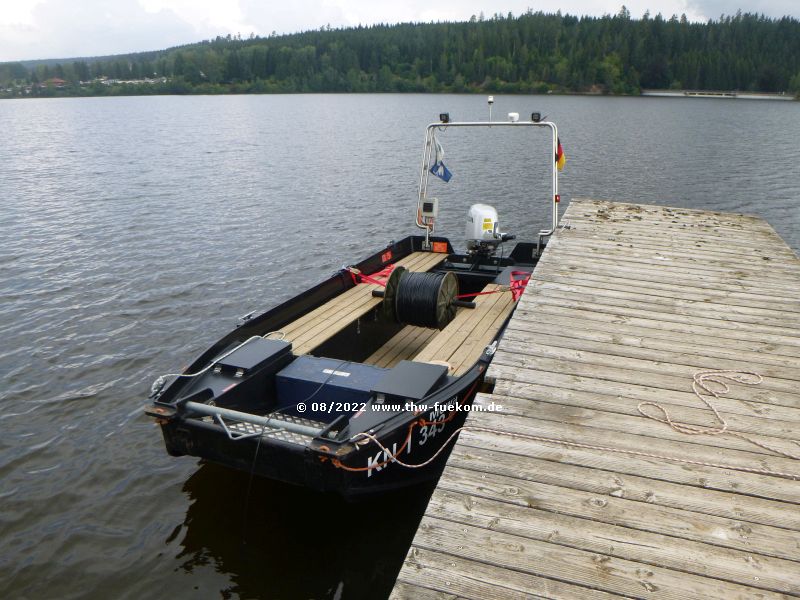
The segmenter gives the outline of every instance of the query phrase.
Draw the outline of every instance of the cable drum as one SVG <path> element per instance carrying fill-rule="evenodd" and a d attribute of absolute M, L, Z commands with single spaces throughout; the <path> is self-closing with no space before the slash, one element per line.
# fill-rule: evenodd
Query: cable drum
<path fill-rule="evenodd" d="M 443 329 L 456 315 L 456 298 L 458 294 L 458 279 L 453 273 L 426 273 L 410 272 L 400 267 L 394 270 L 386 286 L 383 303 L 385 316 L 400 323 L 428 328 Z"/>

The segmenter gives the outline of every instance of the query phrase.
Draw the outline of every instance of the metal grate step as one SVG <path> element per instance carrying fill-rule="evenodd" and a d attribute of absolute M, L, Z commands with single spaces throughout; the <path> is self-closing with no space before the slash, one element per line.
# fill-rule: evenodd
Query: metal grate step
<path fill-rule="evenodd" d="M 284 415 L 279 413 L 271 416 L 270 425 L 274 424 L 274 428 L 270 427 L 262 427 L 259 425 L 243 422 L 228 422 L 227 425 L 231 431 L 242 434 L 256 434 L 261 433 L 263 438 L 271 438 L 298 445 L 307 446 L 314 437 L 291 431 L 280 429 L 281 422 L 288 422 L 306 426 L 316 429 L 325 429 L 326 423 L 311 420 L 293 415 Z"/>

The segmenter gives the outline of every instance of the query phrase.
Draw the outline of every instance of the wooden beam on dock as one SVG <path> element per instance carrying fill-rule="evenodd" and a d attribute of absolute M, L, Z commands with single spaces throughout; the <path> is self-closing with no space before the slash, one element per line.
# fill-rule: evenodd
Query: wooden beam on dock
<path fill-rule="evenodd" d="M 503 405 L 502 412 L 472 412 L 467 421 L 467 430 L 462 433 L 427 509 L 392 594 L 391 599 L 580 598 L 775 598 L 800 595 L 800 461 L 791 456 L 800 456 L 800 260 L 765 221 L 749 215 L 583 200 L 572 202 L 550 242 L 512 318 L 487 375 L 496 384 L 492 394 L 479 395 L 475 403 Z M 734 433 L 687 435 L 640 413 L 664 416 L 646 402 L 661 404 L 674 420 L 700 427 L 716 426 L 714 415 L 691 391 L 694 374 L 710 370 L 752 371 L 764 377 L 759 385 L 730 384 L 730 391 L 714 402 Z M 555 439 L 589 446 L 563 445 Z"/>

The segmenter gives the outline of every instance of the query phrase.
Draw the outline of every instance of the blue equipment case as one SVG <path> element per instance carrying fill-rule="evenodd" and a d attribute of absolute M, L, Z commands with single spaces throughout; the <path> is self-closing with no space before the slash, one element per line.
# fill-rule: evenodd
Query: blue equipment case
<path fill-rule="evenodd" d="M 337 404 L 349 404 L 357 406 L 354 412 L 360 409 L 361 404 L 368 402 L 372 391 L 389 370 L 359 363 L 304 355 L 298 357 L 276 375 L 276 389 L 279 409 L 286 414 L 294 414 L 309 419 L 324 422 L 330 422 L 345 411 L 339 410 Z M 326 411 L 312 411 L 313 403 L 326 405 Z M 296 410 L 296 405 L 301 402 L 306 403 L 306 410 L 302 412 Z M 332 403 L 334 408 L 328 410 Z"/>

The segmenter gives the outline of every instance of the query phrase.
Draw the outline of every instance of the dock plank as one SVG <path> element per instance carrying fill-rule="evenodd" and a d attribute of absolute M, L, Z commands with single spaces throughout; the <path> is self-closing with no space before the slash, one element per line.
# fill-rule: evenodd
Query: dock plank
<path fill-rule="evenodd" d="M 745 472 L 766 469 L 774 472 L 787 473 L 800 477 L 800 462 L 770 454 L 694 443 L 695 436 L 687 436 L 687 442 L 675 442 L 666 436 L 656 437 L 645 435 L 640 428 L 634 432 L 625 433 L 593 427 L 591 423 L 573 424 L 539 418 L 520 417 L 513 414 L 481 413 L 481 426 L 495 428 L 515 435 L 518 446 L 524 450 L 529 443 L 537 443 L 524 437 L 553 438 L 559 440 L 586 442 L 586 436 L 591 436 L 592 443 L 605 448 L 612 447 L 625 452 L 607 452 L 613 464 L 620 464 L 629 460 L 632 452 L 644 452 L 666 456 L 682 456 L 689 460 L 715 465 L 724 462 L 734 470 Z M 640 418 L 642 426 L 649 425 L 649 419 Z M 684 466 L 688 468 L 694 466 L 688 463 Z M 720 436 L 706 436 L 713 439 Z"/>
<path fill-rule="evenodd" d="M 781 373 L 785 377 L 793 377 L 800 372 L 800 357 L 786 357 L 773 353 L 776 349 L 764 343 L 728 345 L 724 347 L 694 341 L 686 335 L 670 335 L 664 332 L 644 331 L 639 328 L 630 328 L 622 324 L 608 324 L 553 315 L 536 321 L 514 321 L 508 331 L 527 335 L 527 339 L 535 343 L 545 340 L 551 340 L 562 347 L 578 349 L 608 348 L 610 353 L 619 352 L 632 358 L 660 356 L 660 352 L 679 354 L 697 366 L 702 366 L 695 361 L 706 361 L 715 368 L 719 367 L 720 359 L 734 365 L 747 365 L 765 375 L 771 366 L 786 367 Z"/>
<path fill-rule="evenodd" d="M 562 447 L 550 444 L 532 442 L 525 447 L 526 456 L 550 460 L 559 464 L 550 467 L 557 471 L 560 463 L 618 473 L 624 475 L 642 476 L 659 481 L 677 483 L 685 487 L 685 493 L 690 496 L 694 491 L 687 488 L 696 488 L 738 494 L 743 502 L 755 498 L 786 503 L 793 510 L 797 510 L 796 504 L 800 503 L 800 488 L 787 484 L 785 480 L 770 476 L 702 466 L 681 464 L 646 457 L 632 456 L 622 462 L 614 455 L 586 449 Z M 467 430 L 459 439 L 472 440 L 483 448 L 512 455 L 506 459 L 516 463 L 520 455 L 517 440 L 509 437 L 498 437 Z"/>
<path fill-rule="evenodd" d="M 609 599 L 615 596 L 596 590 L 514 570 L 502 571 L 502 578 L 494 567 L 481 562 L 467 560 L 450 554 L 415 547 L 413 555 L 409 556 L 409 562 L 413 565 L 415 572 L 414 581 L 424 581 L 426 587 L 405 583 L 399 578 L 394 597 L 412 600 L 428 598 L 444 599 L 467 598 L 471 600 L 482 600 L 495 597 L 511 600 L 530 600 L 534 597 L 539 598 L 563 598 L 569 600 L 582 600 L 589 594 L 598 599 Z M 454 572 L 459 574 L 458 578 L 453 576 Z"/>
<path fill-rule="evenodd" d="M 684 277 L 679 280 L 657 272 L 632 273 L 627 270 L 612 266 L 604 268 L 598 266 L 594 268 L 581 262 L 576 263 L 541 265 L 537 269 L 537 275 L 544 281 L 569 281 L 598 282 L 603 290 L 607 284 L 615 283 L 627 289 L 634 289 L 638 286 L 643 286 L 651 294 L 658 290 L 666 290 L 670 295 L 687 293 L 686 298 L 692 298 L 692 294 L 716 294 L 724 297 L 728 300 L 741 298 L 764 302 L 773 306 L 797 306 L 798 298 L 789 292 L 781 290 L 765 290 L 750 287 L 724 279 L 709 281 L 704 278 Z"/>
<path fill-rule="evenodd" d="M 686 377 L 692 377 L 699 367 L 712 370 L 717 369 L 741 369 L 752 370 L 751 363 L 744 362 L 724 361 L 717 359 L 708 360 L 689 354 L 667 351 L 652 353 L 646 351 L 636 352 L 610 343 L 604 348 L 586 343 L 577 348 L 546 335 L 537 335 L 534 344 L 530 344 L 528 339 L 517 330 L 513 330 L 507 337 L 506 349 L 522 356 L 526 356 L 557 359 L 607 367 L 612 367 L 662 375 L 666 372 L 684 382 Z M 792 392 L 796 389 L 800 373 L 788 370 L 784 367 L 773 367 L 762 365 L 758 373 L 765 378 L 757 387 L 752 386 L 744 389 L 754 390 L 768 389 L 777 391 Z"/>
<path fill-rule="evenodd" d="M 550 372 L 582 377 L 602 382 L 625 383 L 633 385 L 640 385 L 647 381 L 648 387 L 660 390 L 655 396 L 651 396 L 648 400 L 654 400 L 663 395 L 665 390 L 680 392 L 686 389 L 686 378 L 666 374 L 667 368 L 661 373 L 645 372 L 632 368 L 599 365 L 586 362 L 571 362 L 567 360 L 543 357 L 527 354 L 518 354 L 504 353 L 495 359 L 490 368 L 490 374 L 495 376 L 502 367 L 506 367 L 505 372 L 512 370 L 519 379 L 536 379 L 537 374 Z M 795 408 L 796 393 L 770 390 L 755 386 L 736 386 L 731 388 L 731 393 L 725 397 L 729 400 L 737 400 L 749 405 L 755 412 L 758 407 L 766 412 L 774 405 Z M 755 402 L 766 406 L 754 407 Z"/>
<path fill-rule="evenodd" d="M 590 425 L 595 428 L 623 433 L 631 433 L 681 442 L 687 442 L 685 434 L 670 428 L 665 430 L 663 423 L 653 420 L 642 419 L 636 403 L 619 402 L 620 406 L 605 410 L 572 404 L 541 401 L 537 399 L 524 399 L 498 394 L 496 389 L 493 398 L 503 404 L 503 415 L 527 416 L 534 410 L 541 420 L 572 425 Z M 785 451 L 790 454 L 796 451 L 797 430 L 783 423 L 746 417 L 728 420 L 727 414 L 726 419 L 732 431 L 745 434 L 748 438 Z M 769 450 L 753 444 L 737 435 L 698 435 L 692 437 L 691 443 L 717 448 L 727 448 L 760 454 L 773 455 Z M 680 414 L 680 422 L 702 427 L 718 427 L 720 423 L 715 421 L 710 411 L 661 404 L 672 414 Z M 652 410 L 653 414 L 661 415 Z"/>
<path fill-rule="evenodd" d="M 654 533 L 716 547 L 784 559 L 783 566 L 790 564 L 794 574 L 800 573 L 797 550 L 797 535 L 790 530 L 751 523 L 745 525 L 742 521 L 698 513 L 680 508 L 668 508 L 611 496 L 603 497 L 558 485 L 542 484 L 514 477 L 502 476 L 484 472 L 480 478 L 481 485 L 475 486 L 474 471 L 464 472 L 454 468 L 439 486 L 441 490 L 470 494 L 474 498 L 491 498 L 529 508 L 533 508 L 562 515 L 570 515 L 617 527 L 616 536 L 634 536 L 629 530 Z"/>
<path fill-rule="evenodd" d="M 800 512 L 790 503 L 745 496 L 736 493 L 715 490 L 701 485 L 702 479 L 695 483 L 685 480 L 676 482 L 669 472 L 650 473 L 662 478 L 648 477 L 644 469 L 633 474 L 611 470 L 610 465 L 593 464 L 586 466 L 565 460 L 556 447 L 540 446 L 532 449 L 529 455 L 514 454 L 512 449 L 499 446 L 497 450 L 489 449 L 487 442 L 492 443 L 487 434 L 466 431 L 452 454 L 448 464 L 462 469 L 483 472 L 485 464 L 493 464 L 493 473 L 589 492 L 596 495 L 618 497 L 660 506 L 676 508 L 732 519 L 736 519 L 794 530 L 800 529 Z M 686 485 L 694 485 L 692 493 L 687 495 Z M 637 465 L 627 465 L 629 471 L 635 470 Z"/>
<path fill-rule="evenodd" d="M 542 411 L 542 418 L 552 415 L 564 420 L 589 419 L 596 427 L 605 422 L 617 426 L 633 417 L 632 423 L 641 423 L 641 414 L 638 401 L 618 396 L 571 390 L 543 385 L 516 383 L 512 386 L 499 385 L 494 388 L 494 396 L 502 400 L 505 414 L 529 415 L 533 411 Z M 795 441 L 798 435 L 795 426 L 783 419 L 768 419 L 757 416 L 725 412 L 725 419 L 732 431 L 759 436 L 773 437 L 778 444 L 780 439 Z M 679 414 L 681 422 L 699 426 L 720 425 L 708 408 L 695 399 L 695 404 L 683 404 L 662 399 L 659 403 L 672 414 Z M 750 450 L 764 452 L 733 436 L 722 436 L 716 441 L 707 440 L 708 436 L 697 436 L 693 443 L 705 443 L 716 446 L 745 447 Z M 663 436 L 672 435 L 653 421 L 648 424 Z M 685 433 L 673 437 L 685 441 Z M 550 403 L 557 406 L 543 406 Z"/>
<path fill-rule="evenodd" d="M 505 494 L 497 494 L 497 490 L 481 489 L 479 499 L 472 492 L 450 491 L 449 481 L 442 488 L 446 492 L 433 498 L 429 504 L 428 515 L 442 519 L 468 523 L 483 528 L 597 553 L 675 570 L 784 593 L 800 594 L 800 570 L 797 562 L 758 555 L 751 551 L 734 550 L 670 536 L 631 528 L 623 529 L 616 524 L 554 512 L 536 505 L 529 506 L 508 502 Z M 512 477 L 503 477 L 506 491 L 515 488 L 516 480 Z"/>
<path fill-rule="evenodd" d="M 572 391 L 596 393 L 608 396 L 617 396 L 623 403 L 623 398 L 641 401 L 651 401 L 658 398 L 666 402 L 683 406 L 693 407 L 698 405 L 698 398 L 689 390 L 671 390 L 667 393 L 664 388 L 648 385 L 643 382 L 628 383 L 610 379 L 600 379 L 589 376 L 576 375 L 568 369 L 561 369 L 568 372 L 556 372 L 525 370 L 493 364 L 491 373 L 498 377 L 497 390 L 508 384 L 532 385 L 543 385 L 559 389 L 561 393 L 568 393 Z M 724 414 L 752 415 L 767 419 L 776 419 L 792 424 L 797 422 L 800 409 L 794 406 L 781 406 L 774 403 L 755 401 L 745 402 L 723 396 L 714 402 Z M 552 365 L 559 366 L 558 361 Z"/>
<path fill-rule="evenodd" d="M 582 326 L 587 328 L 642 337 L 656 337 L 661 339 L 691 341 L 702 338 L 704 345 L 735 351 L 742 349 L 766 353 L 772 356 L 795 358 L 800 357 L 800 347 L 792 343 L 782 343 L 773 339 L 764 339 L 764 335 L 734 334 L 738 337 L 730 337 L 730 331 L 670 322 L 659 321 L 651 318 L 635 318 L 579 308 L 570 308 L 568 314 L 557 304 L 548 305 L 540 304 L 535 313 L 527 308 L 521 308 L 515 314 L 514 323 L 526 322 L 560 322 L 554 319 L 569 318 L 569 323 L 563 323 L 565 331 Z"/>
<path fill-rule="evenodd" d="M 471 413 L 432 498 L 391 598 L 574 598 L 614 596 L 645 598 L 764 598 L 800 596 L 800 460 L 780 456 L 732 434 L 688 436 L 638 413 L 639 402 L 659 402 L 678 421 L 704 426 L 715 424 L 714 414 L 691 392 L 692 376 L 699 371 L 727 369 L 758 372 L 765 380 L 755 387 L 735 384 L 714 403 L 733 431 L 796 456 L 800 446 L 800 259 L 766 222 L 754 216 L 581 199 L 572 202 L 544 254 L 509 323 L 486 378 L 495 384 L 491 394 L 479 394 L 475 404 L 502 405 L 503 411 Z M 557 440 L 582 443 L 583 447 L 561 445 Z"/>
<path fill-rule="evenodd" d="M 724 295 L 714 298 L 708 296 L 688 299 L 689 294 L 681 291 L 679 286 L 672 287 L 669 294 L 653 294 L 648 288 L 638 288 L 628 285 L 615 286 L 611 284 L 591 285 L 581 278 L 575 281 L 561 282 L 552 282 L 539 279 L 534 283 L 534 291 L 542 290 L 546 294 L 550 289 L 566 293 L 588 295 L 600 293 L 609 298 L 678 307 L 691 308 L 701 307 L 705 311 L 725 310 L 737 315 L 761 317 L 775 319 L 797 318 L 800 311 L 800 303 L 776 302 L 763 303 L 756 305 L 752 302 L 743 304 Z M 676 300 L 675 295 L 680 295 L 684 299 Z"/>
<path fill-rule="evenodd" d="M 618 595 L 637 597 L 659 591 L 659 597 L 678 600 L 693 599 L 706 599 L 723 593 L 730 598 L 752 598 L 753 588 L 618 558 L 603 554 L 536 540 L 520 535 L 506 533 L 458 522 L 426 516 L 419 527 L 426 535 L 414 544 L 426 550 L 436 550 L 475 562 L 488 561 L 503 568 L 560 580 Z M 760 598 L 779 598 L 783 595 L 759 589 Z M 461 573 L 450 571 L 451 578 L 461 577 Z M 484 547 L 491 548 L 491 554 L 487 556 Z M 502 590 L 499 595 L 490 597 L 503 598 Z"/>

